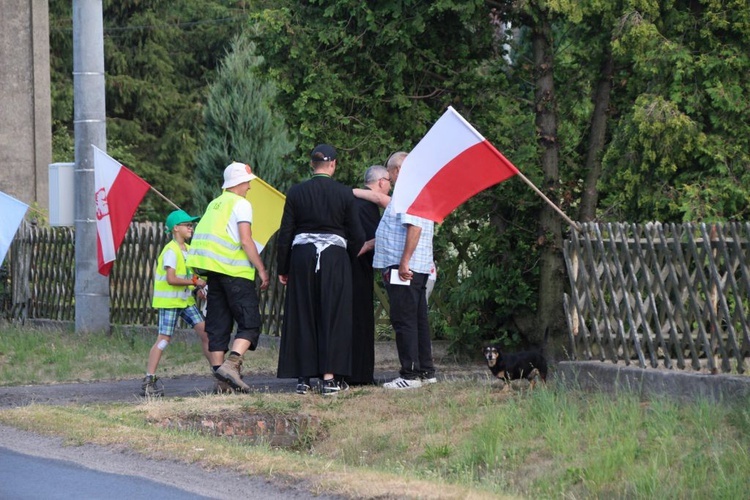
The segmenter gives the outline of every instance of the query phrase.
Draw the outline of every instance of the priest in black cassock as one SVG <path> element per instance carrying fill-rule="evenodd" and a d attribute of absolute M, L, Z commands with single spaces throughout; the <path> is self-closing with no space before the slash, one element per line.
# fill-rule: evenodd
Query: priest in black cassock
<path fill-rule="evenodd" d="M 277 374 L 278 378 L 298 378 L 297 392 L 304 395 L 311 387 L 310 378 L 320 378 L 320 390 L 323 395 L 332 395 L 348 388 L 344 378 L 351 375 L 352 321 L 352 289 L 351 254 L 355 255 L 364 243 L 364 235 L 357 212 L 354 196 L 350 188 L 332 179 L 336 166 L 336 151 L 331 145 L 321 144 L 314 149 L 311 156 L 312 178 L 289 188 L 277 241 L 277 263 L 280 282 L 287 287 Z"/>
<path fill-rule="evenodd" d="M 381 217 L 380 207 L 385 208 L 390 198 L 388 194 L 391 188 L 390 177 L 386 168 L 380 165 L 373 165 L 366 170 L 364 177 L 364 189 L 354 189 L 360 221 L 366 237 L 365 252 L 352 260 L 353 291 L 352 373 L 347 379 L 349 385 L 363 385 L 374 384 L 374 353 L 375 331 L 374 302 L 374 273 L 372 265 L 373 259 L 375 233 Z"/>

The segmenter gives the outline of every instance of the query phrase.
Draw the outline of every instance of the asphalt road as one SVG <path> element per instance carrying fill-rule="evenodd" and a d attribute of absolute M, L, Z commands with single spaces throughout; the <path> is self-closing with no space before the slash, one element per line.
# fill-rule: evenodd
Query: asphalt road
<path fill-rule="evenodd" d="M 302 484 L 289 487 L 229 471 L 214 470 L 210 471 L 199 466 L 174 461 L 150 459 L 131 451 L 91 445 L 65 446 L 61 439 L 39 435 L 0 425 L 0 498 L 11 500 L 91 500 L 186 499 L 190 500 L 204 498 L 233 500 L 254 498 L 276 500 L 307 499 L 334 499 L 338 497 L 312 495 Z"/>

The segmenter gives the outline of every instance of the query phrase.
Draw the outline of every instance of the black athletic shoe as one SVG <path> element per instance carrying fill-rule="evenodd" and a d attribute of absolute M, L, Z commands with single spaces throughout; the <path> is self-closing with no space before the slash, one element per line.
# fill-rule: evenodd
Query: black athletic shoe
<path fill-rule="evenodd" d="M 148 397 L 159 397 L 163 396 L 164 392 L 164 388 L 163 384 L 160 379 L 152 375 L 147 375 L 142 382 L 142 387 L 141 396 Z"/>
<path fill-rule="evenodd" d="M 298 383 L 296 389 L 297 394 L 306 394 L 311 388 L 310 381 L 310 377 L 298 377 Z"/>
<path fill-rule="evenodd" d="M 322 395 L 327 396 L 334 395 L 349 389 L 348 384 L 344 381 L 338 381 L 335 379 L 328 380 L 324 380 L 321 382 L 320 389 Z"/>

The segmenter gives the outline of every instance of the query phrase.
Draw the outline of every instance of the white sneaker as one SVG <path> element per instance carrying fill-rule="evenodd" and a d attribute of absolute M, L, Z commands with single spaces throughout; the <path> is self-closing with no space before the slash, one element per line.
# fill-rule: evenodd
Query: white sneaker
<path fill-rule="evenodd" d="M 388 383 L 383 384 L 383 387 L 387 389 L 414 389 L 422 387 L 422 382 L 418 379 L 412 380 L 404 379 L 399 377 Z"/>
<path fill-rule="evenodd" d="M 430 377 L 422 378 L 420 379 L 423 385 L 426 385 L 433 384 L 437 383 L 437 378 L 433 376 L 434 377 Z"/>

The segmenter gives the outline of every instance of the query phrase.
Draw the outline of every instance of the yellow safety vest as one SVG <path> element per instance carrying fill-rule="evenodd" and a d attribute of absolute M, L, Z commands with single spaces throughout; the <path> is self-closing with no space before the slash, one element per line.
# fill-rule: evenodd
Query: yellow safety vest
<path fill-rule="evenodd" d="M 211 272 L 215 272 L 229 276 L 245 278 L 251 280 L 255 280 L 255 271 L 239 241 L 232 239 L 226 230 L 234 205 L 242 199 L 237 195 L 226 190 L 222 195 L 212 201 L 208 206 L 194 232 L 188 257 L 187 264 L 194 269 Z"/>
<path fill-rule="evenodd" d="M 152 303 L 152 307 L 157 308 L 184 308 L 195 304 L 195 300 L 191 292 L 190 286 L 181 285 L 177 286 L 170 285 L 167 280 L 167 273 L 164 267 L 163 257 L 169 248 L 176 254 L 176 267 L 175 272 L 177 277 L 190 280 L 192 277 L 192 271 L 187 266 L 181 249 L 178 243 L 172 239 L 164 248 L 158 258 L 154 278 L 154 291 Z"/>

